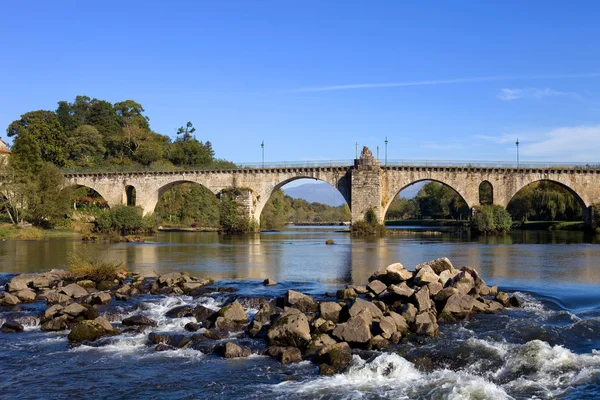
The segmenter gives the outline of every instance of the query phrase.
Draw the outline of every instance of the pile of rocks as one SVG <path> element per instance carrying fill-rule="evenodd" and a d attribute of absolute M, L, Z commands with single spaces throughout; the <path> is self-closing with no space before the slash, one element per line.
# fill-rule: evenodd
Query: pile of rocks
<path fill-rule="evenodd" d="M 292 290 L 275 299 L 230 296 L 218 311 L 202 306 L 181 305 L 166 312 L 168 318 L 194 317 L 196 321 L 184 325 L 189 334 L 152 332 L 148 336 L 148 344 L 161 351 L 189 346 L 207 352 L 213 352 L 227 358 L 246 357 L 254 351 L 264 353 L 285 363 L 309 360 L 319 364 L 321 374 L 332 374 L 343 370 L 350 364 L 354 349 L 380 350 L 416 335 L 439 336 L 439 323 L 450 323 L 465 319 L 476 313 L 494 313 L 510 306 L 521 306 L 518 299 L 487 285 L 474 269 L 467 267 L 456 269 L 446 257 L 417 265 L 415 271 L 409 271 L 397 262 L 373 273 L 366 286 L 348 286 L 334 294 L 336 301 L 317 301 L 308 295 Z M 116 327 L 99 315 L 99 308 L 114 300 L 125 300 L 140 294 L 201 296 L 218 291 L 208 281 L 192 277 L 184 273 L 170 273 L 162 276 L 126 275 L 111 281 L 76 280 L 69 272 L 55 270 L 44 274 L 24 274 L 14 277 L 6 286 L 6 293 L 0 293 L 0 305 L 16 307 L 22 302 L 44 300 L 49 305 L 41 317 L 41 329 L 47 331 L 71 329 L 69 340 L 73 343 L 92 341 L 121 332 L 141 332 L 157 326 L 157 322 L 142 315 L 137 315 L 124 319 Z M 16 321 L 7 321 L 2 328 L 4 332 L 17 332 L 22 329 Z M 230 332 L 244 332 L 245 336 L 236 335 L 239 345 L 230 340 Z M 251 320 L 244 308 L 259 309 Z"/>

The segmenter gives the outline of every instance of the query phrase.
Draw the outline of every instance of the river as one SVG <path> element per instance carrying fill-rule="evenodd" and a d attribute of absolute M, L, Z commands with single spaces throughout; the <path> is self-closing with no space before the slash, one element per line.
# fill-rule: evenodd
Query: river
<path fill-rule="evenodd" d="M 129 271 L 162 273 L 180 271 L 217 280 L 219 285 L 235 286 L 242 295 L 278 296 L 291 287 L 317 296 L 350 283 L 363 285 L 374 270 L 398 261 L 411 270 L 416 264 L 440 257 L 448 257 L 456 267 L 467 265 L 478 270 L 487 283 L 518 294 L 526 307 L 492 315 L 480 315 L 462 323 L 441 325 L 441 338 L 410 341 L 387 353 L 364 352 L 347 372 L 331 377 L 319 377 L 315 365 L 307 362 L 285 366 L 258 354 L 246 359 L 226 360 L 191 349 L 155 353 L 145 342 L 146 335 L 122 334 L 103 346 L 69 348 L 65 335 L 45 333 L 30 325 L 23 334 L 0 334 L 0 398 L 249 398 L 345 398 L 501 399 L 506 398 L 600 398 L 600 248 L 595 237 L 579 232 L 516 231 L 505 237 L 474 237 L 451 229 L 437 236 L 416 233 L 406 236 L 390 236 L 383 238 L 353 238 L 339 227 L 304 227 L 243 237 L 229 237 L 211 233 L 158 233 L 147 242 L 122 244 L 88 243 L 62 238 L 39 241 L 0 241 L 0 273 L 34 272 L 65 266 L 69 252 L 85 250 L 109 259 L 122 261 Z M 187 319 L 166 320 L 164 311 L 183 303 L 218 305 L 219 298 L 149 298 L 132 309 L 121 305 L 110 311 L 122 317 L 141 311 L 159 321 L 159 331 L 182 331 Z M 260 284 L 267 276 L 281 284 L 267 288 Z M 326 239 L 333 239 L 335 245 L 325 245 Z M 2 312 L 0 322 L 11 312 Z"/>

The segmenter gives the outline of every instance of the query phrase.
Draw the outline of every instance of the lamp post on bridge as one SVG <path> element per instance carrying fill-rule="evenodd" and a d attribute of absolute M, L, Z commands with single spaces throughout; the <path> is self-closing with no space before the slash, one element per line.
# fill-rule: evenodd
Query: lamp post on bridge
<path fill-rule="evenodd" d="M 385 166 L 387 166 L 387 152 L 388 140 L 386 135 L 385 142 L 384 141 L 385 145 Z"/>
<path fill-rule="evenodd" d="M 262 168 L 264 168 L 264 139 L 261 144 L 262 154 Z"/>
<path fill-rule="evenodd" d="M 517 156 L 517 168 L 519 168 L 519 141 L 517 137 L 517 140 L 515 144 L 516 144 Z"/>

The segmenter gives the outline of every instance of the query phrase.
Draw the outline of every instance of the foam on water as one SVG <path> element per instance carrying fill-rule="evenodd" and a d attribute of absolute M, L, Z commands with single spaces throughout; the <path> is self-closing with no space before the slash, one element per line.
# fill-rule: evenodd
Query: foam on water
<path fill-rule="evenodd" d="M 511 398 L 503 389 L 481 377 L 464 372 L 457 372 L 445 369 L 427 373 L 421 372 L 411 363 L 397 354 L 385 353 L 368 362 L 354 356 L 353 364 L 346 373 L 302 382 L 286 382 L 276 385 L 272 390 L 292 394 L 298 394 L 308 398 L 316 397 L 329 398 L 351 398 L 360 397 L 364 394 L 371 394 L 386 398 L 402 398 L 406 399 L 418 397 L 428 398 L 463 399 L 507 399 Z"/>

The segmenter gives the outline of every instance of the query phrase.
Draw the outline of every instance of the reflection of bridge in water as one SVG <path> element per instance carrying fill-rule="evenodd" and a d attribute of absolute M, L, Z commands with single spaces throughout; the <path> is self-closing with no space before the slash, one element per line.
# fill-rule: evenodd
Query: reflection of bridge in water
<path fill-rule="evenodd" d="M 398 163 L 390 162 L 382 167 L 368 149 L 364 148 L 360 158 L 355 160 L 353 164 L 306 165 L 256 166 L 223 170 L 190 170 L 111 172 L 66 172 L 65 177 L 70 184 L 92 188 L 102 196 L 110 206 L 121 204 L 131 204 L 135 188 L 135 203 L 147 213 L 153 212 L 158 201 L 167 190 L 179 184 L 190 182 L 202 185 L 218 196 L 225 191 L 234 189 L 235 198 L 243 204 L 250 218 L 258 222 L 263 209 L 273 192 L 288 183 L 298 179 L 309 178 L 325 181 L 339 190 L 351 209 L 353 222 L 362 220 L 369 209 L 373 209 L 381 222 L 395 195 L 403 189 L 415 183 L 427 180 L 439 182 L 449 186 L 459 194 L 470 208 L 480 205 L 479 190 L 481 185 L 491 185 L 494 204 L 506 207 L 515 194 L 524 187 L 537 181 L 550 181 L 558 184 L 572 193 L 582 208 L 584 218 L 588 223 L 591 219 L 590 205 L 600 202 L 600 167 L 587 165 L 543 164 L 522 164 L 518 166 L 500 163 L 483 163 L 460 165 L 455 162 L 410 162 Z"/>

